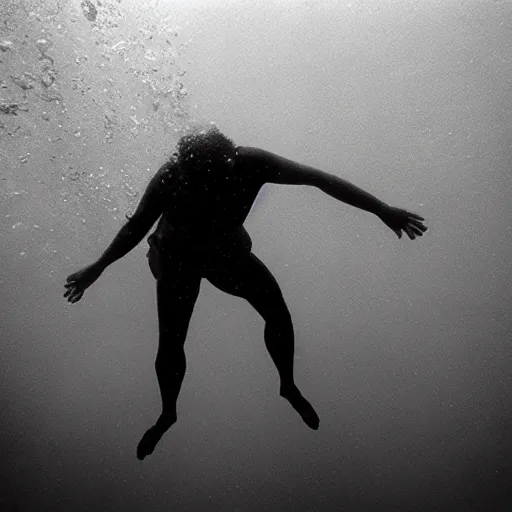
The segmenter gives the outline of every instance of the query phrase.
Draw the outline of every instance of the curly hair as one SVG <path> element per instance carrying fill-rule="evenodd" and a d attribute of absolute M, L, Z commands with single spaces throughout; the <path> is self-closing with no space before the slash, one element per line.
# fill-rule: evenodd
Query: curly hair
<path fill-rule="evenodd" d="M 236 147 L 231 139 L 225 136 L 214 124 L 205 128 L 197 128 L 185 135 L 181 137 L 177 144 L 177 161 L 183 168 L 202 170 L 228 160 L 234 158 L 236 151 Z"/>

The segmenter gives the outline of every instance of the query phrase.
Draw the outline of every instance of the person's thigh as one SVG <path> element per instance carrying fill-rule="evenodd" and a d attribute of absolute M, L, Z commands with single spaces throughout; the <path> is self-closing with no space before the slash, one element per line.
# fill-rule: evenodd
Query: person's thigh
<path fill-rule="evenodd" d="M 150 243 L 149 249 L 146 255 L 150 269 L 155 279 L 175 280 L 182 274 L 201 274 L 203 266 L 199 251 L 193 251 L 177 244 L 171 250 L 162 248 L 158 242 Z"/>
<path fill-rule="evenodd" d="M 157 280 L 157 299 L 159 326 L 161 337 L 179 338 L 183 343 L 187 332 L 190 319 L 200 290 L 201 276 L 201 271 L 199 266 L 183 257 L 164 258 L 156 252 L 156 262 L 149 257 L 150 267 Z"/>
<path fill-rule="evenodd" d="M 184 343 L 188 329 L 189 324 L 196 301 L 199 294 L 201 277 L 197 274 L 176 276 L 174 279 L 166 278 L 162 278 L 157 281 L 157 299 L 160 340 L 169 339 Z"/>
<path fill-rule="evenodd" d="M 258 312 L 266 320 L 282 317 L 282 315 L 290 315 L 277 281 L 263 262 L 255 254 L 247 252 L 235 258 L 227 258 L 222 264 L 207 270 L 204 276 L 209 282 L 222 291 L 246 299 Z"/>

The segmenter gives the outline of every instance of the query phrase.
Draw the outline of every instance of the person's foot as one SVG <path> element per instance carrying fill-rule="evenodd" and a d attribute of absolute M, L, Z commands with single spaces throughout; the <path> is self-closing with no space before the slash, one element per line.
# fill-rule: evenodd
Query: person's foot
<path fill-rule="evenodd" d="M 146 431 L 139 443 L 137 447 L 137 458 L 142 461 L 146 456 L 152 454 L 156 445 L 161 438 L 163 434 L 156 426 L 152 426 L 151 428 Z"/>
<path fill-rule="evenodd" d="M 280 394 L 283 398 L 287 399 L 292 406 L 300 415 L 307 426 L 314 430 L 319 429 L 319 418 L 316 412 L 309 402 L 304 398 L 297 387 L 293 386 L 287 388 L 281 387 Z"/>
<path fill-rule="evenodd" d="M 147 430 L 140 441 L 137 447 L 137 459 L 142 460 L 153 452 L 157 444 L 165 433 L 176 420 L 176 418 L 172 419 L 163 419 L 160 417 L 156 424 Z"/>

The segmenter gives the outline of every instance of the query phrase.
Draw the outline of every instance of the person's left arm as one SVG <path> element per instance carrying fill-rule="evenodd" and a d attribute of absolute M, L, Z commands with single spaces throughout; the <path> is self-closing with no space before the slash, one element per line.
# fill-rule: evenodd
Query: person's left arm
<path fill-rule="evenodd" d="M 168 166 L 164 165 L 157 172 L 148 185 L 133 215 L 117 234 L 109 246 L 96 262 L 75 273 L 68 276 L 66 286 L 67 290 L 63 296 L 73 303 L 79 300 L 86 288 L 96 281 L 105 269 L 111 264 L 124 256 L 138 245 L 162 213 L 164 196 L 164 182 L 165 176 L 168 171 Z"/>
<path fill-rule="evenodd" d="M 256 148 L 246 147 L 240 147 L 238 153 L 247 164 L 258 169 L 262 176 L 263 182 L 270 183 L 292 185 L 307 185 L 316 187 L 327 194 L 342 202 L 377 215 L 400 239 L 403 231 L 413 240 L 424 233 L 427 229 L 423 223 L 424 218 L 416 214 L 403 209 L 392 207 L 355 185 L 335 175 L 323 171 L 282 157 L 273 153 Z"/>

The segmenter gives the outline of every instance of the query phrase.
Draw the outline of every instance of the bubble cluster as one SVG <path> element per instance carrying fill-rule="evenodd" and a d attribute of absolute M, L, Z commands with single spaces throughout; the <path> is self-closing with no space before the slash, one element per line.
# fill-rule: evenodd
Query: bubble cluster
<path fill-rule="evenodd" d="M 150 150 L 166 143 L 170 150 L 175 140 L 160 142 L 168 131 L 174 131 L 188 119 L 186 72 L 181 63 L 187 48 L 172 15 L 162 16 L 143 3 L 129 6 L 116 0 L 86 0 L 68 3 L 57 0 L 30 0 L 23 4 L 11 2 L 5 10 L 5 21 L 0 26 L 0 150 L 1 214 L 12 219 L 13 232 L 21 234 L 18 215 L 28 216 L 38 208 L 37 199 L 31 202 L 27 197 L 42 197 L 55 218 L 68 219 L 71 231 L 79 229 L 73 222 L 75 218 L 83 225 L 106 210 L 114 219 L 123 218 L 125 212 L 133 211 L 140 192 L 150 173 L 143 164 L 161 165 L 162 153 Z M 37 233 L 51 233 L 40 219 Z M 9 195 L 20 190 L 26 188 L 25 195 Z"/>
<path fill-rule="evenodd" d="M 98 12 L 95 5 L 89 0 L 82 0 L 81 5 L 82 11 L 85 17 L 88 21 L 93 22 L 97 19 Z"/>

